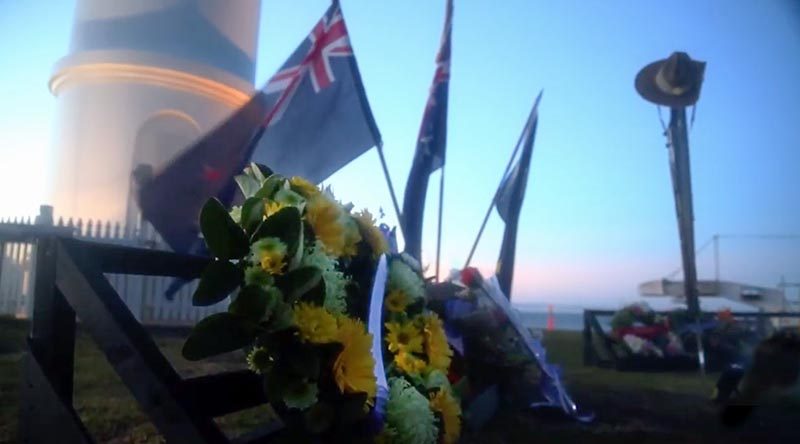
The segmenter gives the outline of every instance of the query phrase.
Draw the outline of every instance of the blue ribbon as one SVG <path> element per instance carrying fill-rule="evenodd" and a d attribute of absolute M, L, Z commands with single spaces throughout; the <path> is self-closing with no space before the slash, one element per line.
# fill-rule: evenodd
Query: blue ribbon
<path fill-rule="evenodd" d="M 546 407 L 558 407 L 567 415 L 583 422 L 588 422 L 594 419 L 594 413 L 581 413 L 567 392 L 561 380 L 561 370 L 559 366 L 548 363 L 546 359 L 546 350 L 539 340 L 532 337 L 531 333 L 523 324 L 507 298 L 500 289 L 495 275 L 484 281 L 483 288 L 491 300 L 500 307 L 507 316 L 511 325 L 521 337 L 527 349 L 534 358 L 541 372 L 540 388 L 542 396 L 547 400 L 543 403 L 534 403 L 529 406 L 533 408 Z"/>
<path fill-rule="evenodd" d="M 385 414 L 389 391 L 384 366 L 382 336 L 382 324 L 383 306 L 387 276 L 387 260 L 386 255 L 381 255 L 374 279 L 369 308 L 368 325 L 368 332 L 373 336 L 372 353 L 375 363 L 374 371 L 377 383 L 377 391 L 374 412 L 378 417 L 378 419 L 382 421 Z"/>

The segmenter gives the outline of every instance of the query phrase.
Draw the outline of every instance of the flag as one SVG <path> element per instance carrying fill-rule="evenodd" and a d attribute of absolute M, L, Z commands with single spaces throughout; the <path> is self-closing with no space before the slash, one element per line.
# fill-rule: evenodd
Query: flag
<path fill-rule="evenodd" d="M 370 148 L 382 142 L 368 104 L 339 4 L 335 0 L 318 23 L 275 75 L 239 110 L 195 144 L 174 159 L 160 172 L 140 186 L 139 202 L 143 217 L 149 221 L 175 251 L 190 252 L 198 242 L 198 219 L 200 210 L 208 198 L 217 197 L 226 205 L 230 205 L 235 196 L 236 186 L 233 178 L 251 161 L 267 165 L 275 172 L 288 176 L 300 175 L 317 184 Z"/>
<path fill-rule="evenodd" d="M 505 228 L 496 273 L 499 285 L 504 294 L 509 298 L 512 285 L 518 223 L 520 211 L 523 203 L 538 120 L 538 105 L 541 98 L 541 92 L 537 97 L 522 134 L 520 141 L 522 150 L 519 158 L 514 166 L 501 182 L 495 197 L 495 204 L 499 215 L 505 223 Z"/>
<path fill-rule="evenodd" d="M 422 229 L 426 194 L 430 174 L 444 165 L 447 127 L 447 112 L 451 54 L 451 38 L 453 5 L 451 0 L 447 0 L 445 22 L 439 50 L 436 59 L 436 68 L 418 136 L 416 150 L 406 186 L 402 214 L 402 225 L 405 242 L 405 251 L 419 261 L 421 253 Z"/>

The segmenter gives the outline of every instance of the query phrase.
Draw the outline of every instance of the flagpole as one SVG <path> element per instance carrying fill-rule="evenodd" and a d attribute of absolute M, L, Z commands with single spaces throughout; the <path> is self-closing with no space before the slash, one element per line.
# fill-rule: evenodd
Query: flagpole
<path fill-rule="evenodd" d="M 487 210 L 475 240 L 472 246 L 464 267 L 467 268 L 470 263 L 489 218 L 493 207 L 494 207 L 499 190 L 499 186 L 493 197 Z M 518 140 L 518 141 L 506 166 L 503 174 L 501 178 L 501 183 L 507 176 L 510 170 L 514 160 L 518 152 L 527 131 L 523 131 Z M 529 119 L 526 125 L 530 125 L 530 121 L 531 117 L 529 115 Z M 541 97 L 541 93 L 540 91 L 539 97 Z"/>
<path fill-rule="evenodd" d="M 438 217 L 437 238 L 436 263 L 436 279 L 438 283 L 440 276 L 440 255 L 441 249 L 443 204 L 443 198 L 445 170 L 445 165 L 443 161 L 441 168 L 440 176 L 439 199 Z"/>
<path fill-rule="evenodd" d="M 381 142 L 377 145 L 377 149 L 379 156 L 385 179 L 387 183 L 392 201 L 396 214 L 401 232 L 405 237 L 404 223 L 400 209 L 389 173 L 385 159 L 383 151 L 383 143 Z"/>
<path fill-rule="evenodd" d="M 493 207 L 494 207 L 499 190 L 499 186 L 488 207 L 476 238 L 472 246 L 464 267 L 467 268 L 470 263 L 489 218 Z M 512 154 L 501 179 L 501 184 L 504 178 L 506 178 L 515 158 L 521 144 L 522 138 L 525 133 L 523 130 L 523 136 L 521 136 Z"/>

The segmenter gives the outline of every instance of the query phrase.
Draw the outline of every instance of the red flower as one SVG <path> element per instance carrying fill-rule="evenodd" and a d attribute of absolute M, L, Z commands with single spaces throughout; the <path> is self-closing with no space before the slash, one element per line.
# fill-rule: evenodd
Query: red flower
<path fill-rule="evenodd" d="M 461 271 L 460 279 L 466 286 L 470 287 L 474 287 L 480 285 L 482 278 L 479 271 L 473 267 L 467 267 Z"/>

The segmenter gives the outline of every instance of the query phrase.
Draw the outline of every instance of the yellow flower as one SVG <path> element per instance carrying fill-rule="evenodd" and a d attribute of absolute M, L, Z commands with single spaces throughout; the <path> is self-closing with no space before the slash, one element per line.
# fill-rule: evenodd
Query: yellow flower
<path fill-rule="evenodd" d="M 444 431 L 443 438 L 443 444 L 453 444 L 457 442 L 460 436 L 461 426 L 461 408 L 459 403 L 447 390 L 439 390 L 434 394 L 430 395 L 430 409 L 442 417 Z"/>
<path fill-rule="evenodd" d="M 338 203 L 328 198 L 322 194 L 318 194 L 310 199 L 306 206 L 306 220 L 311 226 L 317 239 L 322 243 L 327 253 L 331 254 L 338 257 L 343 255 L 345 248 L 345 229 L 341 221 L 344 212 Z"/>
<path fill-rule="evenodd" d="M 282 274 L 286 263 L 285 261 L 287 252 L 287 247 L 280 239 L 272 237 L 266 237 L 257 241 L 251 246 L 252 262 L 260 266 L 265 271 L 269 273 L 278 275 Z"/>
<path fill-rule="evenodd" d="M 410 302 L 410 299 L 402 290 L 396 289 L 390 291 L 385 300 L 385 305 L 387 309 L 391 312 L 396 313 L 401 313 L 405 311 Z"/>
<path fill-rule="evenodd" d="M 417 374 L 421 372 L 425 369 L 426 365 L 425 361 L 415 356 L 411 353 L 402 351 L 395 355 L 394 360 L 395 365 L 407 374 Z"/>
<path fill-rule="evenodd" d="M 357 393 L 362 392 L 366 393 L 369 401 L 375 397 L 377 388 L 374 371 L 375 361 L 371 352 L 373 337 L 367 332 L 362 322 L 341 315 L 338 319 L 338 332 L 336 340 L 342 344 L 343 348 L 334 363 L 333 370 L 335 380 L 340 390 L 344 393 Z"/>
<path fill-rule="evenodd" d="M 271 200 L 265 203 L 264 212 L 265 217 L 269 217 L 285 207 L 287 207 L 283 203 Z"/>
<path fill-rule="evenodd" d="M 304 197 L 309 198 L 315 196 L 320 193 L 319 189 L 313 184 L 307 180 L 301 177 L 297 176 L 293 176 L 290 180 L 290 184 L 293 189 Z"/>
<path fill-rule="evenodd" d="M 389 248 L 387 241 L 383 234 L 376 226 L 376 221 L 370 212 L 366 208 L 360 212 L 355 214 L 354 217 L 359 225 L 365 237 L 373 252 L 373 256 L 376 258 L 385 253 L 388 252 Z"/>
<path fill-rule="evenodd" d="M 411 322 L 402 323 L 394 322 L 387 322 L 385 325 L 387 330 L 386 341 L 388 344 L 388 349 L 392 352 L 396 353 L 400 352 L 415 353 L 413 352 L 421 353 L 422 349 L 423 339 L 417 327 Z"/>
<path fill-rule="evenodd" d="M 338 329 L 336 317 L 323 308 L 306 303 L 300 303 L 293 309 L 293 321 L 299 329 L 301 338 L 305 341 L 316 343 L 326 343 L 336 341 Z"/>
<path fill-rule="evenodd" d="M 441 319 L 435 313 L 431 313 L 422 316 L 423 322 L 423 331 L 425 339 L 425 352 L 428 358 L 428 362 L 432 368 L 443 372 L 447 372 L 450 365 L 452 354 L 452 350 L 450 349 Z"/>

